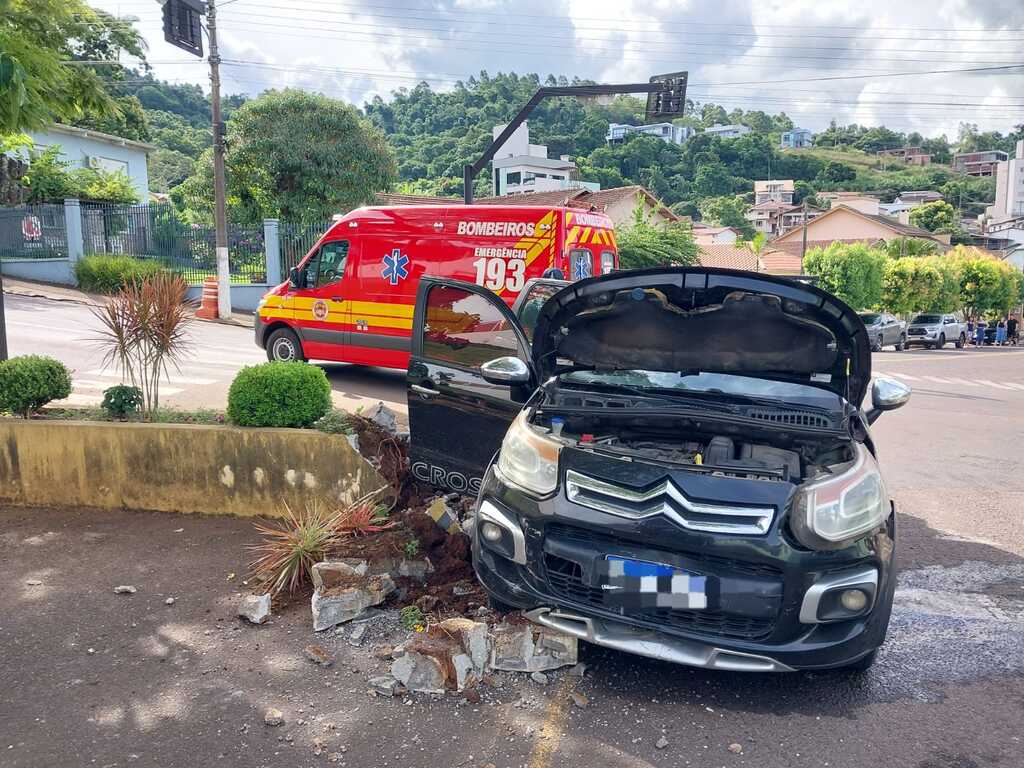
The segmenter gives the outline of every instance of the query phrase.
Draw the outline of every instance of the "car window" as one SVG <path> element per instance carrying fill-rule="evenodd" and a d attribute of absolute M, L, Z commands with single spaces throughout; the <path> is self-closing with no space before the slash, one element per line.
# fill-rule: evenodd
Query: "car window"
<path fill-rule="evenodd" d="M 881 316 L 875 313 L 865 313 L 860 315 L 861 318 L 866 325 L 870 325 L 875 323 L 879 320 Z"/>
<path fill-rule="evenodd" d="M 321 287 L 338 282 L 343 279 L 349 246 L 349 241 L 335 241 L 326 243 L 321 248 L 318 257 L 318 270 L 316 276 L 315 287 Z M 313 283 L 306 282 L 311 286 Z"/>
<path fill-rule="evenodd" d="M 912 322 L 915 324 L 936 324 L 942 321 L 939 315 L 929 314 L 922 314 L 915 317 Z"/>
<path fill-rule="evenodd" d="M 601 274 L 608 274 L 615 270 L 615 254 L 611 251 L 603 251 L 601 254 Z"/>
<path fill-rule="evenodd" d="M 497 306 L 482 296 L 467 290 L 448 286 L 434 286 L 429 290 L 426 306 L 426 320 L 423 331 L 423 355 L 428 359 L 449 362 L 465 368 L 477 368 L 484 363 L 497 357 L 520 354 L 519 343 L 511 324 Z"/>
<path fill-rule="evenodd" d="M 534 329 L 536 325 L 540 310 L 545 302 L 563 287 L 559 285 L 537 283 L 530 287 L 520 306 L 518 319 L 528 339 L 532 342 Z"/>

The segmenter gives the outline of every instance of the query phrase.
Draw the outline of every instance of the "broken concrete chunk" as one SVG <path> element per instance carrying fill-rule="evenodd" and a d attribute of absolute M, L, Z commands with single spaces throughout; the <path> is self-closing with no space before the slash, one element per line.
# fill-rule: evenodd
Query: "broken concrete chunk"
<path fill-rule="evenodd" d="M 479 677 L 485 672 L 490 650 L 490 640 L 487 624 L 462 617 L 455 617 L 431 626 L 428 630 L 428 636 L 436 638 L 445 637 L 455 640 L 464 653 L 468 655 Z"/>
<path fill-rule="evenodd" d="M 270 708 L 266 711 L 264 719 L 265 725 L 273 727 L 284 725 L 284 716 L 280 709 Z"/>
<path fill-rule="evenodd" d="M 452 656 L 452 663 L 455 674 L 455 686 L 457 691 L 463 691 L 469 685 L 477 681 L 479 677 L 475 668 L 472 660 L 469 655 L 463 653 Z"/>
<path fill-rule="evenodd" d="M 433 573 L 435 569 L 428 558 L 420 558 L 422 559 L 410 560 L 403 559 L 398 565 L 398 575 L 402 577 L 412 578 L 422 583 L 425 583 L 429 574 Z"/>
<path fill-rule="evenodd" d="M 136 587 L 131 585 L 121 585 L 114 588 L 114 592 L 117 594 L 134 594 L 138 591 Z"/>
<path fill-rule="evenodd" d="M 408 651 L 393 662 L 391 672 L 396 679 L 409 690 L 425 693 L 441 694 L 445 692 L 447 676 L 441 662 L 433 656 L 414 651 Z"/>
<path fill-rule="evenodd" d="M 351 620 L 359 616 L 367 609 L 383 602 L 396 588 L 393 580 L 388 574 L 366 577 L 361 584 L 322 590 L 317 588 L 312 597 L 311 606 L 315 631 L 321 631 Z"/>
<path fill-rule="evenodd" d="M 492 669 L 525 672 L 542 672 L 577 663 L 577 638 L 527 623 L 513 623 L 503 622 L 492 629 L 492 642 L 491 665 Z"/>
<path fill-rule="evenodd" d="M 461 527 L 457 513 L 448 503 L 444 497 L 437 497 L 430 504 L 424 512 L 441 528 L 451 535 L 461 532 Z"/>
<path fill-rule="evenodd" d="M 320 590 L 329 589 L 339 586 L 349 586 L 355 581 L 359 581 L 367 574 L 369 566 L 366 560 L 351 558 L 344 558 L 335 560 L 326 560 L 314 564 L 311 573 L 314 588 Z"/>
<path fill-rule="evenodd" d="M 531 679 L 536 683 L 540 685 L 547 685 L 549 681 L 547 675 L 541 672 L 532 672 L 531 675 Z"/>
<path fill-rule="evenodd" d="M 387 407 L 383 402 L 379 401 L 377 404 L 371 407 L 360 415 L 372 421 L 393 436 L 398 436 L 398 429 L 397 416 L 394 411 Z"/>
<path fill-rule="evenodd" d="M 397 689 L 399 684 L 395 678 L 389 675 L 373 677 L 368 681 L 369 689 L 378 695 L 391 697 L 395 695 Z"/>
<path fill-rule="evenodd" d="M 238 615 L 255 624 L 261 624 L 265 623 L 271 614 L 271 597 L 268 593 L 263 595 L 248 595 L 244 596 L 239 606 Z"/>

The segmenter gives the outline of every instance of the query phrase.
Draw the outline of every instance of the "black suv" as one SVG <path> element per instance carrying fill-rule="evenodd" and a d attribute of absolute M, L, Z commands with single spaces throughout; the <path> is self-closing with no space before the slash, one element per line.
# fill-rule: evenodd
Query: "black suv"
<path fill-rule="evenodd" d="M 547 290 L 533 314 L 510 310 L 499 297 L 473 284 L 424 277 L 419 289 L 408 383 L 413 472 L 420 480 L 478 495 L 473 540 L 475 570 L 496 604 L 524 609 L 532 620 L 597 644 L 680 663 L 726 670 L 772 671 L 869 666 L 886 635 L 894 592 L 895 515 L 876 458 L 869 426 L 881 412 L 905 404 L 911 391 L 899 382 L 875 380 L 870 410 L 860 409 L 870 383 L 870 340 L 858 315 L 834 297 L 811 285 L 745 272 L 699 268 L 668 268 L 615 273 Z"/>

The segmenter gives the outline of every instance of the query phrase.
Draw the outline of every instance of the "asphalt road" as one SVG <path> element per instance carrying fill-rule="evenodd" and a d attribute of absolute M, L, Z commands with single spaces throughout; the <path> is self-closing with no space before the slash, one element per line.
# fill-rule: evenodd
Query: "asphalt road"
<path fill-rule="evenodd" d="M 308 610 L 298 605 L 263 628 L 239 627 L 230 616 L 234 584 L 226 574 L 245 571 L 242 545 L 253 537 L 247 521 L 138 514 L 0 510 L 0 650 L 0 764 L 7 766 L 92 765 L 103 766 L 324 765 L 331 754 L 340 766 L 743 766 L 774 767 L 891 765 L 918 768 L 977 768 L 1024 765 L 1024 348 L 947 350 L 876 353 L 873 369 L 906 380 L 915 390 L 907 407 L 882 416 L 874 430 L 891 493 L 900 513 L 898 550 L 901 572 L 890 635 L 875 667 L 862 677 L 841 674 L 741 675 L 686 669 L 590 647 L 580 653 L 590 667 L 582 682 L 559 674 L 547 687 L 512 675 L 474 706 L 451 696 L 439 701 L 370 699 L 363 690 L 365 678 L 384 666 L 337 635 L 320 640 L 339 656 L 333 671 L 321 670 L 303 659 L 301 649 L 310 639 Z M 77 367 L 93 369 L 76 339 L 86 336 L 80 309 L 9 300 L 13 350 L 55 353 Z M 203 325 L 204 345 L 222 347 L 231 360 L 252 345 L 246 331 Z M 339 367 L 330 371 L 337 397 L 343 398 L 369 391 L 365 372 Z M 401 375 L 371 373 L 373 398 L 402 400 Z M 180 397 L 225 392 L 230 370 L 216 384 L 184 385 Z M 261 717 L 268 706 L 281 707 L 288 721 L 281 729 L 266 728 Z M 112 594 L 113 585 L 138 582 L 140 593 L 127 598 Z M 572 689 L 587 695 L 585 710 L 568 703 Z"/>

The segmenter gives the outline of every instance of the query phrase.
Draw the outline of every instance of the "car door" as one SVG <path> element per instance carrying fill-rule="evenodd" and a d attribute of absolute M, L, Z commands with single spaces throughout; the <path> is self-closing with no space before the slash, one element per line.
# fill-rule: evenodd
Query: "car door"
<path fill-rule="evenodd" d="M 897 344 L 899 337 L 898 323 L 895 317 L 888 314 L 884 314 L 883 345 L 893 345 Z"/>
<path fill-rule="evenodd" d="M 527 281 L 512 307 L 512 311 L 528 340 L 532 342 L 533 331 L 539 316 L 540 309 L 549 298 L 566 286 L 570 284 L 569 281 L 546 278 L 535 278 Z"/>
<path fill-rule="evenodd" d="M 297 292 L 295 304 L 295 316 L 307 358 L 340 361 L 345 359 L 344 354 L 349 342 L 348 326 L 350 322 L 349 301 L 353 281 L 345 276 L 350 261 L 354 261 L 354 244 L 348 240 L 333 240 L 322 243 L 318 251 L 302 268 L 303 288 Z"/>
<path fill-rule="evenodd" d="M 412 351 L 407 377 L 411 469 L 416 479 L 456 491 L 475 493 L 512 420 L 535 389 L 535 381 L 523 386 L 485 382 L 479 367 L 484 363 L 502 356 L 517 356 L 529 365 L 529 343 L 509 307 L 499 297 L 484 288 L 466 282 L 424 277 L 419 285 L 413 324 Z"/>

